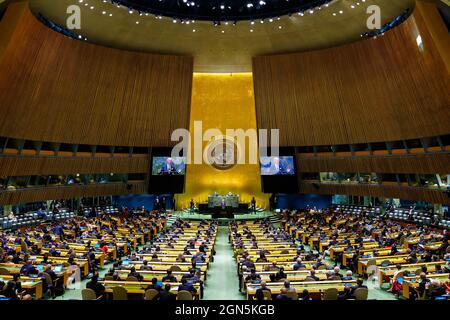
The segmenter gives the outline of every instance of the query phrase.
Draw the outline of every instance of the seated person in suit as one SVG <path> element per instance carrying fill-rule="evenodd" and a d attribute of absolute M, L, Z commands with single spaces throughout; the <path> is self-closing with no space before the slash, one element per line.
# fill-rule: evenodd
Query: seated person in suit
<path fill-rule="evenodd" d="M 158 284 L 158 282 L 157 278 L 152 278 L 151 283 L 151 284 L 146 287 L 145 291 L 152 289 L 159 291 L 162 289 Z"/>
<path fill-rule="evenodd" d="M 162 302 L 172 301 L 176 301 L 176 295 L 170 292 L 171 286 L 170 284 L 166 284 L 163 289 L 160 290 L 158 296 L 157 295 L 156 299 Z"/>
<path fill-rule="evenodd" d="M 186 262 L 186 260 L 183 254 L 179 254 L 176 259 L 176 262 Z"/>
<path fill-rule="evenodd" d="M 268 261 L 264 253 L 260 253 L 260 255 L 257 259 L 256 261 L 257 263 L 260 262 L 268 262 Z"/>
<path fill-rule="evenodd" d="M 290 287 L 290 282 L 291 281 L 287 280 L 285 281 L 284 282 L 284 288 L 286 288 L 288 292 L 296 292 L 296 289 L 294 287 Z"/>
<path fill-rule="evenodd" d="M 353 280 L 353 275 L 352 270 L 351 272 L 350 270 L 346 272 L 346 276 L 341 279 L 343 280 Z"/>
<path fill-rule="evenodd" d="M 159 262 L 162 260 L 160 259 L 159 259 L 157 254 L 155 252 L 152 256 L 152 257 L 151 261 L 154 262 Z"/>
<path fill-rule="evenodd" d="M 307 267 L 302 263 L 302 259 L 300 258 L 298 258 L 296 262 L 293 266 L 293 270 L 296 271 L 300 269 L 304 269 Z"/>
<path fill-rule="evenodd" d="M 55 281 L 57 279 L 57 275 L 56 274 L 53 270 L 51 265 L 49 264 L 47 265 L 46 266 L 46 267 L 44 271 L 46 273 L 51 276 L 52 281 Z"/>
<path fill-rule="evenodd" d="M 199 251 L 200 252 L 198 252 L 192 257 L 192 261 L 194 261 L 198 263 L 202 263 L 206 261 L 205 255 L 204 253 Z"/>
<path fill-rule="evenodd" d="M 313 299 L 311 298 L 308 290 L 306 289 L 304 289 L 300 295 L 299 299 L 302 300 L 306 300 L 308 301 Z"/>
<path fill-rule="evenodd" d="M 340 269 L 337 265 L 335 268 L 334 266 L 334 271 L 333 276 L 337 278 L 337 277 L 341 279 L 343 278 L 343 276 L 340 272 Z"/>
<path fill-rule="evenodd" d="M 31 260 L 27 260 L 23 266 L 22 266 L 20 270 L 20 274 L 28 276 L 31 275 L 39 274 L 38 273 L 37 269 L 33 266 Z"/>
<path fill-rule="evenodd" d="M 56 250 L 56 246 L 52 246 L 48 253 L 49 253 L 50 256 L 59 256 L 60 254 L 60 252 Z"/>
<path fill-rule="evenodd" d="M 187 282 L 187 280 L 182 278 L 181 283 L 178 288 L 178 292 L 183 291 L 188 291 L 194 294 L 194 293 L 198 292 L 197 291 L 193 285 L 192 283 Z"/>
<path fill-rule="evenodd" d="M 267 285 L 265 281 L 262 281 L 261 283 L 261 287 L 257 289 L 255 295 L 256 293 L 256 298 L 259 302 L 260 301 L 264 300 L 264 293 L 265 291 L 270 293 L 271 295 L 271 291 L 268 287 L 267 289 Z"/>
<path fill-rule="evenodd" d="M 105 291 L 105 287 L 100 283 L 98 281 L 99 274 L 96 272 L 91 279 L 86 285 L 86 288 L 91 289 L 94 291 L 95 291 L 97 298 L 103 295 Z"/>
<path fill-rule="evenodd" d="M 425 273 L 422 272 L 420 275 L 419 286 L 417 291 L 418 291 L 419 296 L 421 296 L 422 297 L 425 293 L 426 295 L 426 291 L 428 288 L 428 286 L 431 280 L 427 278 Z"/>
<path fill-rule="evenodd" d="M 367 286 L 365 285 L 363 285 L 363 279 L 359 278 L 358 277 L 356 285 L 352 287 L 351 288 L 351 294 L 354 295 L 355 290 L 359 289 L 360 288 L 367 288 Z"/>
<path fill-rule="evenodd" d="M 148 262 L 149 261 L 145 260 L 144 259 L 143 264 L 140 269 L 140 270 L 144 270 L 151 271 L 154 269 L 149 265 L 148 266 Z"/>
<path fill-rule="evenodd" d="M 436 298 L 446 294 L 446 288 L 444 284 L 440 284 L 442 283 L 438 280 L 432 280 L 429 285 L 429 295 L 431 300 L 435 300 Z"/>
<path fill-rule="evenodd" d="M 280 267 L 278 272 L 275 274 L 270 275 L 270 278 L 272 282 L 275 282 L 283 279 L 287 279 L 287 276 L 285 272 L 284 274 L 284 268 L 282 267 Z"/>
<path fill-rule="evenodd" d="M 173 275 L 172 276 L 172 272 L 171 270 L 167 270 L 167 275 L 162 278 L 162 282 L 177 282 L 177 278 Z"/>
<path fill-rule="evenodd" d="M 191 270 L 190 268 L 189 273 L 183 275 L 182 279 L 186 279 L 188 281 L 192 282 L 192 281 L 196 275 L 196 270 L 192 269 Z"/>
<path fill-rule="evenodd" d="M 129 271 L 128 277 L 134 277 L 140 281 L 144 280 L 143 279 L 142 275 L 139 274 L 136 270 L 134 266 L 132 268 L 131 266 L 130 273 Z"/>
<path fill-rule="evenodd" d="M 245 282 L 249 282 L 247 281 L 253 282 L 260 281 L 261 279 L 260 275 L 256 273 L 256 271 L 255 269 L 251 269 L 250 274 L 251 275 L 249 275 L 245 278 Z"/>
<path fill-rule="evenodd" d="M 310 281 L 318 281 L 321 279 L 315 275 L 315 270 L 313 269 L 311 270 L 310 271 L 308 277 L 307 275 L 307 280 Z M 308 279 L 309 278 L 311 279 Z"/>
<path fill-rule="evenodd" d="M 352 294 L 352 287 L 348 285 L 347 284 L 344 288 L 344 292 L 343 293 L 338 295 L 338 300 L 343 300 L 354 299 L 353 295 Z"/>
<path fill-rule="evenodd" d="M 293 300 L 286 294 L 288 293 L 288 289 L 284 287 L 282 289 L 281 287 L 280 293 L 281 294 L 277 295 L 276 300 L 288 301 Z"/>

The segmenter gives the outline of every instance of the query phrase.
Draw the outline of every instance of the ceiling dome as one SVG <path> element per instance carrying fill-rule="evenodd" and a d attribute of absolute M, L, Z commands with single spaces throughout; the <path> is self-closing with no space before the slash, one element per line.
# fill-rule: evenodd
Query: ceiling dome
<path fill-rule="evenodd" d="M 151 0 L 113 0 L 112 2 L 143 12 L 180 19 L 214 21 L 235 21 L 270 18 L 300 12 L 326 4 L 332 0 L 304 0 L 300 1 L 288 0 Z"/>

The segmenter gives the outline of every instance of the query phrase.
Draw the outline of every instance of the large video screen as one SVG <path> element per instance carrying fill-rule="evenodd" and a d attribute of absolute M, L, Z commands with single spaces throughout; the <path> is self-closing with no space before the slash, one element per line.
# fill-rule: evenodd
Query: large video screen
<path fill-rule="evenodd" d="M 156 176 L 167 175 L 185 175 L 186 169 L 186 157 L 153 157 L 152 168 L 152 175 Z"/>
<path fill-rule="evenodd" d="M 278 157 L 261 157 L 261 175 L 271 176 L 284 175 L 295 175 L 295 171 L 294 158 L 293 156 L 280 156 Z"/>

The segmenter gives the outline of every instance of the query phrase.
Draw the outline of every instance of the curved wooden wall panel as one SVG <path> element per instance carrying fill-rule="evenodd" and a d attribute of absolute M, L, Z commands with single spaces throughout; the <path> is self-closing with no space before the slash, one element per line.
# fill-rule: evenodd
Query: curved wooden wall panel
<path fill-rule="evenodd" d="M 304 182 L 300 184 L 300 193 L 305 193 L 335 195 L 371 196 L 373 197 L 394 198 L 398 198 L 408 200 L 424 201 L 428 202 L 445 204 L 450 203 L 450 198 L 449 194 L 442 191 L 434 190 L 433 189 L 419 188 L 395 185 L 353 185 L 309 183 Z"/>
<path fill-rule="evenodd" d="M 95 173 L 147 173 L 150 167 L 148 158 L 65 158 L 33 157 L 0 157 L 0 176 L 17 176 L 73 174 L 78 173 L 82 174 Z"/>
<path fill-rule="evenodd" d="M 347 173 L 355 172 L 364 173 L 407 173 L 434 174 L 438 173 L 445 174 L 450 173 L 450 154 L 428 154 L 426 155 L 396 156 L 350 157 L 303 157 L 297 156 L 298 167 L 301 172 L 342 172 Z"/>
<path fill-rule="evenodd" d="M 149 54 L 123 51 L 94 45 L 81 41 L 75 41 L 49 29 L 39 22 L 27 8 L 22 15 L 0 62 L 0 136 L 43 141 L 105 145 L 144 146 L 172 146 L 170 139 L 172 131 L 178 128 L 188 128 L 193 66 L 193 57 Z"/>
<path fill-rule="evenodd" d="M 450 133 L 450 78 L 445 65 L 428 31 L 421 15 L 416 11 L 408 20 L 398 27 L 375 39 L 369 39 L 345 46 L 312 52 L 256 57 L 253 60 L 256 106 L 258 127 L 262 129 L 280 129 L 280 146 L 299 146 L 343 144 L 399 140 L 446 134 Z M 423 51 L 418 47 L 416 40 L 420 33 L 423 44 Z"/>
<path fill-rule="evenodd" d="M 144 182 L 140 183 L 130 183 L 132 190 L 128 190 L 126 184 L 93 185 L 85 186 L 56 187 L 52 187 L 32 189 L 26 189 L 15 191 L 6 191 L 0 192 L 0 205 L 3 205 L 44 201 L 51 199 L 67 199 L 91 196 L 114 195 L 137 194 L 142 194 L 146 192 L 146 185 Z"/>

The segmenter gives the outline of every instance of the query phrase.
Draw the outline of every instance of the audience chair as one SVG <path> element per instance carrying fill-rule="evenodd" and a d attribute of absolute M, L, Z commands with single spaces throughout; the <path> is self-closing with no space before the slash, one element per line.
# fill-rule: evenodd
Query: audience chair
<path fill-rule="evenodd" d="M 179 291 L 177 295 L 177 300 L 193 300 L 193 296 L 192 296 L 191 292 L 183 290 L 181 291 Z"/>
<path fill-rule="evenodd" d="M 338 289 L 334 288 L 328 288 L 323 291 L 323 295 L 322 300 L 337 300 L 338 296 Z"/>
<path fill-rule="evenodd" d="M 155 298 L 159 293 L 156 289 L 148 289 L 150 290 L 146 290 L 144 299 L 147 300 L 154 300 Z"/>
<path fill-rule="evenodd" d="M 367 300 L 368 296 L 368 289 L 366 288 L 359 288 L 354 291 L 354 296 L 356 300 Z"/>
<path fill-rule="evenodd" d="M 10 272 L 5 268 L 0 268 L 0 275 L 10 275 Z"/>
<path fill-rule="evenodd" d="M 120 286 L 116 286 L 112 288 L 113 298 L 113 300 L 128 300 L 127 290 L 124 288 Z"/>
<path fill-rule="evenodd" d="M 96 295 L 95 291 L 87 288 L 82 290 L 82 300 L 100 300 L 104 297 L 102 296 L 101 296 L 97 298 Z"/>
<path fill-rule="evenodd" d="M 179 266 L 175 265 L 174 265 L 172 266 L 171 266 L 169 270 L 173 271 L 171 272 L 178 271 L 176 272 L 181 271 L 181 268 Z"/>

